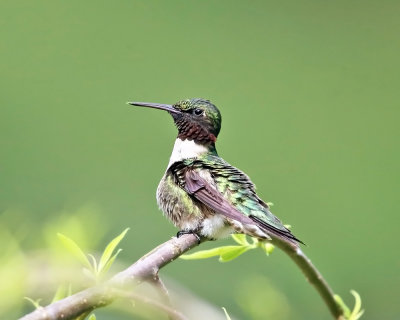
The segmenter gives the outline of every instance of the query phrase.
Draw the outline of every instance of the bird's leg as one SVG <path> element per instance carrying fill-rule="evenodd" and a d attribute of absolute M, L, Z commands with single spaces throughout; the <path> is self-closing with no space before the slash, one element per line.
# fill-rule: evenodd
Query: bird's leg
<path fill-rule="evenodd" d="M 197 238 L 198 242 L 198 244 L 200 244 L 202 240 L 201 236 L 199 236 L 198 232 L 197 234 L 198 230 L 181 230 L 177 232 L 176 237 L 178 238 L 185 234 L 192 234 Z"/>

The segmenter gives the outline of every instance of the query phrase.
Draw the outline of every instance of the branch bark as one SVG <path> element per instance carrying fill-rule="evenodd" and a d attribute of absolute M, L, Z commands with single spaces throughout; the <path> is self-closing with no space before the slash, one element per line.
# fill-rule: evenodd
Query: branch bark
<path fill-rule="evenodd" d="M 310 284 L 314 286 L 322 298 L 329 309 L 334 318 L 340 320 L 345 320 L 344 312 L 336 301 L 334 297 L 334 293 L 327 282 L 322 275 L 318 270 L 312 263 L 310 259 L 304 254 L 300 247 L 297 246 L 284 241 L 274 236 L 272 243 L 286 253 L 297 265 L 301 270 Z"/>
<path fill-rule="evenodd" d="M 125 288 L 131 285 L 135 285 L 147 280 L 158 281 L 158 271 L 163 267 L 171 262 L 190 249 L 198 245 L 198 238 L 190 233 L 177 238 L 175 237 L 157 247 L 129 267 L 101 285 L 89 288 L 63 299 L 53 303 L 45 307 L 41 307 L 19 319 L 22 320 L 64 320 L 73 319 L 82 314 L 107 305 L 116 299 L 121 297 L 126 298 L 126 294 L 121 295 L 121 288 Z"/>
<path fill-rule="evenodd" d="M 112 278 L 103 284 L 84 290 L 73 295 L 44 307 L 42 307 L 20 318 L 20 320 L 65 320 L 72 319 L 84 313 L 109 304 L 118 298 L 127 298 L 126 291 L 121 291 L 121 288 L 125 288 L 131 285 L 135 285 L 145 281 L 156 282 L 167 295 L 166 291 L 158 277 L 158 273 L 161 268 L 170 263 L 187 251 L 198 245 L 198 238 L 190 233 L 177 238 L 173 238 L 162 244 L 141 258 L 128 268 L 117 274 Z M 323 299 L 335 319 L 344 319 L 343 311 L 334 298 L 334 293 L 319 271 L 315 267 L 307 256 L 303 253 L 301 249 L 295 245 L 286 242 L 274 237 L 272 243 L 286 253 L 298 266 L 302 271 L 308 280 L 316 289 Z M 178 312 L 174 311 L 170 306 L 165 306 L 160 309 L 165 309 L 170 316 L 181 316 Z"/>

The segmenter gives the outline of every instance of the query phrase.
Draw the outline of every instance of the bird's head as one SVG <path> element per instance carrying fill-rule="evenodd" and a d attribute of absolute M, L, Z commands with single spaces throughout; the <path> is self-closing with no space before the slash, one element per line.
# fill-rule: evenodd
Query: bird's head
<path fill-rule="evenodd" d="M 201 143 L 214 143 L 219 133 L 221 126 L 221 115 L 217 107 L 208 100 L 197 98 L 182 100 L 172 105 L 164 104 L 141 102 L 129 102 L 128 104 L 136 106 L 154 108 L 164 110 L 171 114 L 178 129 L 178 137 L 182 140 L 188 139 Z"/>

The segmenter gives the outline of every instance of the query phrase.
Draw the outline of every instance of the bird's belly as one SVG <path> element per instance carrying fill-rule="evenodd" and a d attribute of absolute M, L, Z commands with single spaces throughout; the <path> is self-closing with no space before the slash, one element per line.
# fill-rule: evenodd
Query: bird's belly
<path fill-rule="evenodd" d="M 199 205 L 195 203 L 189 195 L 173 181 L 172 177 L 168 176 L 164 176 L 160 182 L 157 191 L 157 202 L 159 207 L 165 215 L 174 225 L 182 230 L 195 230 L 199 228 L 204 217 L 204 214 Z"/>
<path fill-rule="evenodd" d="M 181 188 L 174 182 L 173 178 L 167 175 L 162 178 L 157 189 L 157 202 L 159 207 L 167 218 L 177 227 L 181 230 L 185 230 L 196 231 L 201 235 L 210 239 L 216 239 L 225 237 L 232 233 L 233 229 L 223 215 L 216 213 L 202 204 L 194 200 Z"/>
<path fill-rule="evenodd" d="M 216 239 L 225 238 L 236 231 L 232 227 L 227 221 L 223 215 L 217 213 L 204 219 L 202 223 L 200 231 L 201 235 L 209 239 Z"/>

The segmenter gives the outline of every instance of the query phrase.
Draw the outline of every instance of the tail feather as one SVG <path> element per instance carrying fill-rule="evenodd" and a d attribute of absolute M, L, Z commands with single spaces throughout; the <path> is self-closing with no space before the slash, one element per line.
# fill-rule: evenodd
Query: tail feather
<path fill-rule="evenodd" d="M 267 232 L 284 239 L 285 240 L 295 244 L 300 243 L 304 245 L 305 245 L 305 243 L 293 235 L 290 230 L 286 228 L 282 229 L 279 229 L 267 223 L 259 218 L 255 216 L 251 215 L 250 218 L 257 223 L 259 227 L 263 229 Z"/>

